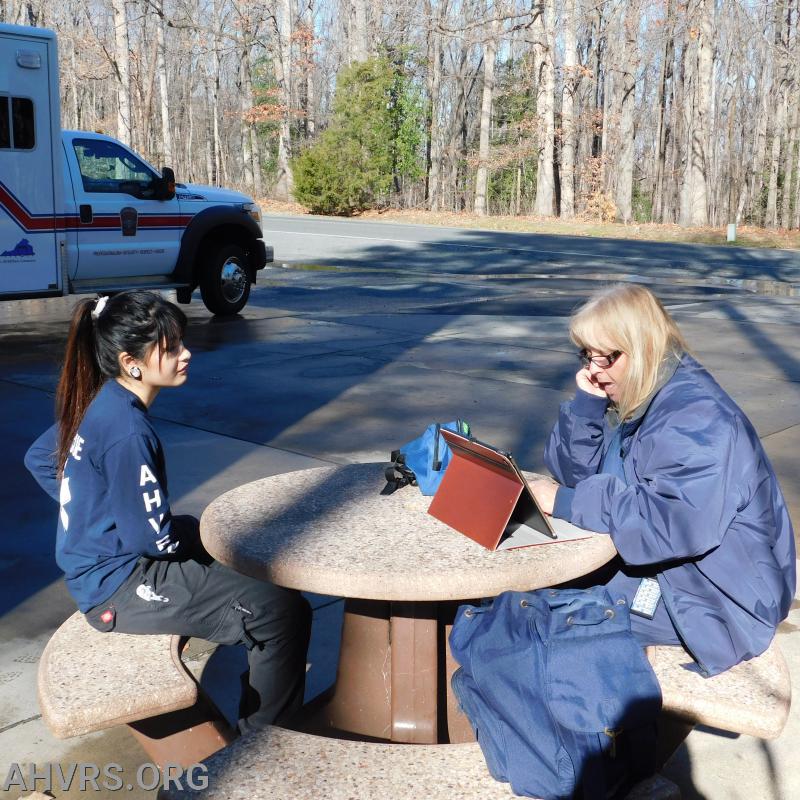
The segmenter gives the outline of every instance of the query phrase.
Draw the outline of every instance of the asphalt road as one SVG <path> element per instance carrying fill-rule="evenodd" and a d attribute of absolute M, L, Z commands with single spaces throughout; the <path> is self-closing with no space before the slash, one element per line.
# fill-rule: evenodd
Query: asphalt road
<path fill-rule="evenodd" d="M 792 251 L 638 241 L 489 231 L 305 216 L 270 216 L 263 219 L 264 237 L 275 249 L 276 263 L 322 264 L 430 274 L 450 274 L 479 276 L 528 275 L 576 277 L 586 273 L 606 273 L 611 277 L 623 275 L 714 282 L 747 280 L 800 283 L 800 253 Z"/>

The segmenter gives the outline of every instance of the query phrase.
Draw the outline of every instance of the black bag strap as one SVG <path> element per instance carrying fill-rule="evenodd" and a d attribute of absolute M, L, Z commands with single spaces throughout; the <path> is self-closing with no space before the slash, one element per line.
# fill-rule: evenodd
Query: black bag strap
<path fill-rule="evenodd" d="M 436 422 L 435 429 L 435 436 L 432 466 L 433 471 L 440 471 L 442 463 L 439 457 L 439 442 L 441 425 Z"/>
<path fill-rule="evenodd" d="M 391 454 L 392 463 L 385 469 L 386 485 L 381 491 L 381 495 L 389 495 L 401 487 L 408 485 L 416 485 L 416 477 L 413 471 L 406 466 L 405 461 L 405 456 L 398 450 L 394 450 Z"/>

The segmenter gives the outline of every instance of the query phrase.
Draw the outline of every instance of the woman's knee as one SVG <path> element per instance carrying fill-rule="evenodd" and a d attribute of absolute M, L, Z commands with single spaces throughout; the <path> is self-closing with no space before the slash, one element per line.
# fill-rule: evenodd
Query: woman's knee
<path fill-rule="evenodd" d="M 298 590 L 284 590 L 288 593 L 284 599 L 286 620 L 291 620 L 291 625 L 295 627 L 297 638 L 301 638 L 307 641 L 310 635 L 313 613 L 311 606 L 307 599 Z"/>
<path fill-rule="evenodd" d="M 255 587 L 255 591 L 248 592 L 248 597 L 243 599 L 243 604 L 252 612 L 245 622 L 247 628 L 253 632 L 259 629 L 269 631 L 268 638 L 301 639 L 307 641 L 309 637 L 313 612 L 309 603 L 299 591 L 264 582 L 259 582 L 260 586 Z"/>
<path fill-rule="evenodd" d="M 313 616 L 313 610 L 308 600 L 298 591 L 299 602 L 298 603 L 298 617 L 301 622 L 302 627 L 307 641 L 310 637 L 311 628 Z"/>

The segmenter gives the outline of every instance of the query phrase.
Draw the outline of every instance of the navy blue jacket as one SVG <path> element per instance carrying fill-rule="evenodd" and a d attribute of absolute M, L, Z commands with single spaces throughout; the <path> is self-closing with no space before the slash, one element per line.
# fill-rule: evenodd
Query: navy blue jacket
<path fill-rule="evenodd" d="M 795 547 L 792 527 L 777 479 L 756 432 L 745 415 L 699 363 L 685 355 L 671 379 L 658 391 L 640 423 L 622 445 L 625 482 L 612 474 L 599 473 L 600 462 L 615 432 L 606 421 L 607 400 L 578 390 L 574 400 L 564 403 L 545 450 L 546 464 L 559 482 L 575 491 L 558 491 L 557 506 L 567 508 L 570 521 L 587 529 L 608 532 L 625 564 L 654 567 L 669 615 L 682 640 L 705 674 L 714 675 L 767 649 L 778 625 L 787 616 L 795 591 Z"/>
<path fill-rule="evenodd" d="M 140 557 L 175 557 L 192 546 L 196 540 L 196 532 L 183 517 L 173 518 L 169 507 L 164 454 L 145 407 L 137 397 L 112 379 L 105 384 L 87 409 L 64 466 L 63 479 L 58 480 L 55 460 L 56 426 L 52 427 L 36 440 L 25 456 L 25 464 L 36 480 L 60 506 L 56 545 L 56 561 L 65 574 L 68 589 L 83 613 L 107 600 L 131 573 Z"/>

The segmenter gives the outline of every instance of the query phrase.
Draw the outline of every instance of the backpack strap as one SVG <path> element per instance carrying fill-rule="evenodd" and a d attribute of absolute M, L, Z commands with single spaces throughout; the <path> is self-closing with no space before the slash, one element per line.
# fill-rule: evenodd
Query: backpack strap
<path fill-rule="evenodd" d="M 386 485 L 381 491 L 381 495 L 389 495 L 401 487 L 408 485 L 416 485 L 416 477 L 413 471 L 405 465 L 405 455 L 398 450 L 394 450 L 391 454 L 392 463 L 385 469 Z"/>
<path fill-rule="evenodd" d="M 442 462 L 439 456 L 439 445 L 441 424 L 437 423 L 435 425 L 434 446 L 432 462 L 432 467 L 433 471 L 437 472 L 441 470 Z"/>

